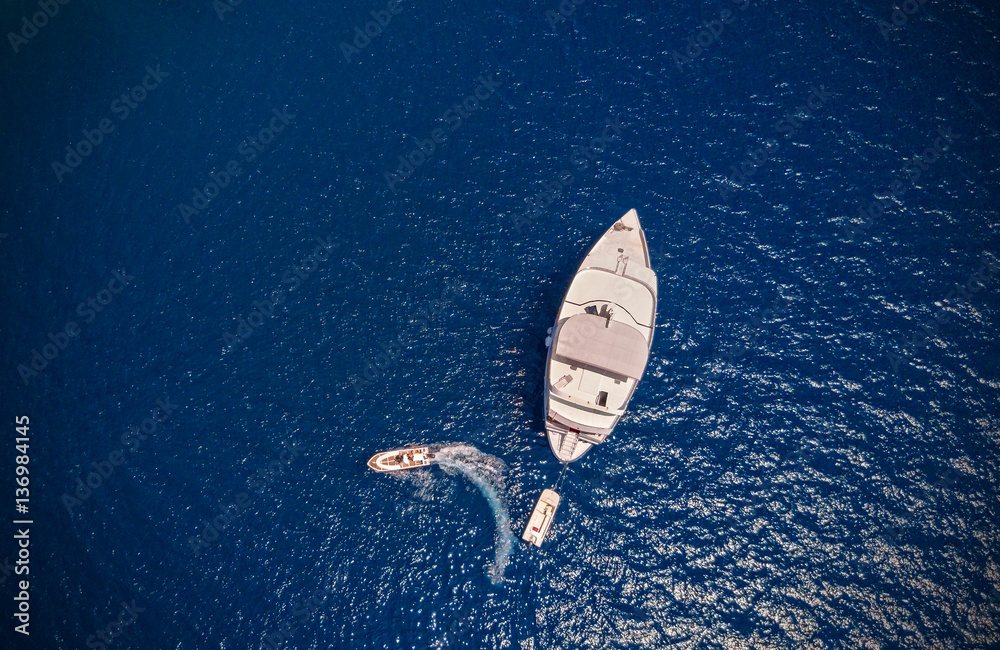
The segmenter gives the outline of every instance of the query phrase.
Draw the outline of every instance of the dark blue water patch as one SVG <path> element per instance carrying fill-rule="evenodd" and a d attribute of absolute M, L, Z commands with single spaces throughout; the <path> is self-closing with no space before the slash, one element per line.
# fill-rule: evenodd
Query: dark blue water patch
<path fill-rule="evenodd" d="M 994 7 L 925 4 L 884 37 L 880 27 L 896 7 L 772 6 L 766 3 L 607 7 L 581 2 L 564 23 L 545 19 L 558 3 L 407 5 L 348 63 L 341 49 L 385 4 L 338 9 L 312 3 L 276 11 L 245 1 L 220 18 L 211 2 L 167 6 L 67 5 L 4 68 L 9 163 L 2 216 L 4 413 L 31 415 L 33 634 L 24 647 L 81 647 L 134 600 L 143 609 L 115 642 L 126 647 L 485 647 L 837 646 L 986 647 L 997 644 L 993 538 L 996 532 L 996 279 L 947 311 L 948 319 L 895 370 L 886 353 L 899 353 L 997 246 L 993 200 L 996 190 Z M 370 476 L 363 463 L 374 452 L 408 442 L 470 443 L 507 464 L 496 490 L 517 536 L 539 492 L 559 476 L 542 432 L 541 381 L 545 335 L 574 269 L 593 239 L 632 206 L 639 210 L 660 282 L 658 324 L 650 367 L 615 435 L 569 470 L 552 536 L 540 550 L 515 545 L 501 583 L 489 581 L 497 547 L 494 511 L 472 482 L 434 467 L 407 481 Z M 390 189 L 385 178 L 480 85 L 480 75 L 501 83 L 404 181 Z M 116 128 L 60 183 L 51 166 L 107 117 Z M 25 385 L 16 369 L 73 321 L 81 331 Z M 112 104 L 157 65 L 170 75 L 122 120 Z M 739 17 L 678 70 L 676 57 L 723 10 L 735 6 Z M 136 279 L 89 321 L 78 310 L 119 271 Z M 232 159 L 242 169 L 186 223 L 181 212 Z M 622 134 L 580 169 L 572 154 L 601 135 L 609 117 L 621 120 Z M 275 109 L 296 114 L 250 161 L 239 148 L 269 124 Z M 777 127 L 820 86 L 834 94 L 790 135 Z M 911 160 L 931 147 L 941 127 L 960 137 L 914 181 Z M 128 437 L 164 398 L 179 406 L 134 450 Z M 769 139 L 781 145 L 746 178 L 730 178 Z M 288 270 L 308 268 L 319 237 L 337 249 L 304 278 Z M 63 499 L 96 472 L 101 484 L 68 511 Z M 358 391 L 352 383 L 385 348 L 394 354 Z M 3 12 L 9 30 L 38 5 L 17 3 Z M 536 208 L 566 169 L 574 176 L 544 207 Z M 291 441 L 303 449 L 289 464 L 279 460 Z M 278 295 L 285 300 L 268 316 L 258 306 Z M 884 210 L 868 218 L 858 211 L 884 198 Z M 317 594 L 330 595 L 311 611 L 301 603 Z M 102 476 L 116 450 L 126 459 Z"/>

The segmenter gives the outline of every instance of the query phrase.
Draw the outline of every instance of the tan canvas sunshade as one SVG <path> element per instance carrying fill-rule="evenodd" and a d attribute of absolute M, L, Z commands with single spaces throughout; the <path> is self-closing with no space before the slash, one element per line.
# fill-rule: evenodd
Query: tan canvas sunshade
<path fill-rule="evenodd" d="M 612 320 L 609 324 L 606 318 L 591 314 L 579 314 L 570 318 L 559 327 L 554 350 L 555 355 L 568 362 L 590 367 L 614 375 L 640 379 L 646 366 L 648 355 L 648 349 L 646 341 L 640 332 L 624 323 Z"/>

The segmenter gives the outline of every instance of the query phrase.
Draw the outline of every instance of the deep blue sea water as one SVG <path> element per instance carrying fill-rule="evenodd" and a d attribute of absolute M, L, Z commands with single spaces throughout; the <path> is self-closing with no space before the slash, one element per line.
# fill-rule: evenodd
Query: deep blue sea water
<path fill-rule="evenodd" d="M 18 525 L 5 522 L 0 542 L 1 646 L 15 648 L 680 648 L 1000 648 L 1000 343 L 1000 235 L 998 221 L 1000 13 L 994 1 L 766 2 L 762 0 L 610 3 L 537 2 L 267 3 L 75 1 L 65 4 L 29 38 L 5 37 L 0 85 L 4 158 L 0 215 L 2 478 L 5 518 L 31 517 L 29 575 L 15 576 Z M 656 334 L 648 371 L 614 437 L 568 470 L 552 535 L 540 550 L 516 541 L 541 488 L 553 485 L 560 470 L 542 435 L 541 379 L 546 333 L 568 281 L 590 243 L 631 207 L 640 214 L 661 286 Z M 371 453 L 413 441 L 449 445 L 450 463 L 402 477 L 375 476 L 364 465 Z M 30 417 L 30 513 L 15 513 L 15 419 Z M 20 33 L 39 3 L 16 0 L 1 9 L 3 33 Z M 15 633 L 18 579 L 30 579 L 30 637 Z"/>

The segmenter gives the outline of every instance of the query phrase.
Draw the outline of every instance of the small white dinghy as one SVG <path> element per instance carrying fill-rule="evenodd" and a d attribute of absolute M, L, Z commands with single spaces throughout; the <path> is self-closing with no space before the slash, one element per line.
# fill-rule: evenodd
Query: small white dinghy
<path fill-rule="evenodd" d="M 435 455 L 429 451 L 429 447 L 412 447 L 408 448 L 381 452 L 373 456 L 368 462 L 368 467 L 377 472 L 391 472 L 417 468 L 429 465 L 434 462 Z"/>
<path fill-rule="evenodd" d="M 560 502 L 560 496 L 553 489 L 544 489 L 536 503 L 522 535 L 522 540 L 530 544 L 540 547 L 554 519 L 555 514 Z"/>

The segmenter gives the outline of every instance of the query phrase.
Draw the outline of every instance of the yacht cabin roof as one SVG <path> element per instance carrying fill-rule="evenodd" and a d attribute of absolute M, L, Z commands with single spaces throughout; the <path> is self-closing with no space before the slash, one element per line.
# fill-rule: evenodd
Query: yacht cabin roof
<path fill-rule="evenodd" d="M 636 379 L 640 379 L 646 366 L 649 351 L 648 344 L 642 333 L 626 324 L 597 315 L 585 313 L 569 317 L 558 329 L 553 354 L 565 362 L 586 367 L 607 375 Z"/>

